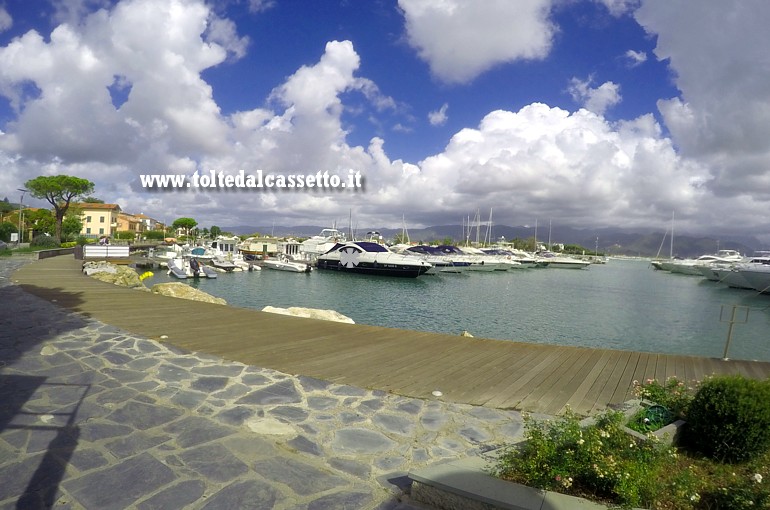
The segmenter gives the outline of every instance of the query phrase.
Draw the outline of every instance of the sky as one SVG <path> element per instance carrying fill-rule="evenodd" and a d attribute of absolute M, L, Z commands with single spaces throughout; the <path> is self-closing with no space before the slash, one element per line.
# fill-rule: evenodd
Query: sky
<path fill-rule="evenodd" d="M 477 215 L 498 225 L 531 225 L 536 222 L 580 228 L 668 229 L 674 217 L 677 232 L 708 235 L 749 234 L 770 245 L 770 5 L 761 0 L 633 0 L 47 0 L 0 0 L 0 197 L 17 203 L 24 182 L 40 175 L 70 174 L 95 182 L 94 197 L 169 223 L 179 217 L 193 217 L 201 226 L 270 225 L 348 225 L 349 219 L 365 228 L 458 224 Z M 207 175 L 212 171 L 226 175 L 346 175 L 360 171 L 362 187 L 339 189 L 152 189 L 142 186 L 141 174 Z M 26 196 L 26 205 L 47 205 Z"/>

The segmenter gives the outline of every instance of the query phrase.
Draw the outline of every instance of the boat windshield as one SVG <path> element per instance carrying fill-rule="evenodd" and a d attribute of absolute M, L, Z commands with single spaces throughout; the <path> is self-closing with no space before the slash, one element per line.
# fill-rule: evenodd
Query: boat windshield
<path fill-rule="evenodd" d="M 437 247 L 437 249 L 441 251 L 441 253 L 450 254 L 448 253 L 454 254 L 463 255 L 463 252 L 458 248 L 454 246 L 448 245 L 442 245 Z"/>
<path fill-rule="evenodd" d="M 370 252 L 388 252 L 387 248 L 377 243 L 371 242 L 357 242 L 355 244 L 365 251 Z"/>
<path fill-rule="evenodd" d="M 407 249 L 408 251 L 420 254 L 432 254 L 430 255 L 442 254 L 440 250 L 435 247 L 424 245 L 417 245 L 419 246 L 414 246 Z"/>

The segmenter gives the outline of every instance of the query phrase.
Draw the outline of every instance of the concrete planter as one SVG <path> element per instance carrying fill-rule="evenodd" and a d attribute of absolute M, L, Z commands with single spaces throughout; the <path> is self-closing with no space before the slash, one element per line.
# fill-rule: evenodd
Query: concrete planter
<path fill-rule="evenodd" d="M 485 470 L 489 463 L 480 457 L 474 457 L 438 464 L 410 472 L 408 476 L 412 480 L 411 499 L 440 510 L 491 510 L 495 509 L 518 510 L 603 510 L 608 507 L 587 500 L 550 491 L 541 490 L 496 478 L 488 474 Z"/>

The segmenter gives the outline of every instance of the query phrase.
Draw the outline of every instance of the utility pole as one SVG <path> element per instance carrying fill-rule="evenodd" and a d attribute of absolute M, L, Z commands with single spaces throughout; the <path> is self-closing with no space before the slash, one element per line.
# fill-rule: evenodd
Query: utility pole
<path fill-rule="evenodd" d="M 19 206 L 19 223 L 18 227 L 19 239 L 17 246 L 19 248 L 23 239 L 22 221 L 23 209 L 23 200 L 25 193 L 29 191 L 28 189 L 21 188 L 16 189 L 21 192 L 21 196 Z"/>

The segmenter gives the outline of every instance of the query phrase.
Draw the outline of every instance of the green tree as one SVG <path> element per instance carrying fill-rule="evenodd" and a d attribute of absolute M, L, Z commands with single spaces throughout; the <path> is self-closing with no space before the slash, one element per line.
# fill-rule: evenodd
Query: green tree
<path fill-rule="evenodd" d="M 220 227 L 213 225 L 212 225 L 209 231 L 212 238 L 215 238 L 222 234 Z"/>
<path fill-rule="evenodd" d="M 1 201 L 0 202 L 0 213 L 4 214 L 10 212 L 15 209 L 18 209 L 18 206 L 15 207 L 11 204 L 9 202 L 7 197 L 6 197 Z"/>
<path fill-rule="evenodd" d="M 47 209 L 40 209 L 32 211 L 32 210 L 25 212 L 25 222 L 33 231 L 33 238 L 41 234 L 50 234 L 55 231 L 56 225 L 56 221 L 52 212 Z"/>
<path fill-rule="evenodd" d="M 94 197 L 86 197 L 82 199 L 83 204 L 84 203 L 97 203 L 101 204 L 105 203 L 104 200 Z"/>
<path fill-rule="evenodd" d="M 33 197 L 46 200 L 53 206 L 56 221 L 55 230 L 55 237 L 57 242 L 61 242 L 62 234 L 62 223 L 71 203 L 75 199 L 92 193 L 94 189 L 94 183 L 85 179 L 66 175 L 59 175 L 55 176 L 40 176 L 26 182 L 25 186 L 30 192 Z"/>
<path fill-rule="evenodd" d="M 83 224 L 80 215 L 76 214 L 68 214 L 64 219 L 62 223 L 62 236 L 67 241 L 75 240 L 83 229 Z"/>
<path fill-rule="evenodd" d="M 172 224 L 172 228 L 175 230 L 181 229 L 185 229 L 186 235 L 189 235 L 190 231 L 197 226 L 197 221 L 192 218 L 186 217 L 182 217 L 175 220 Z"/>
<path fill-rule="evenodd" d="M 0 241 L 10 242 L 11 233 L 17 232 L 18 226 L 12 223 L 8 222 L 0 223 Z"/>

